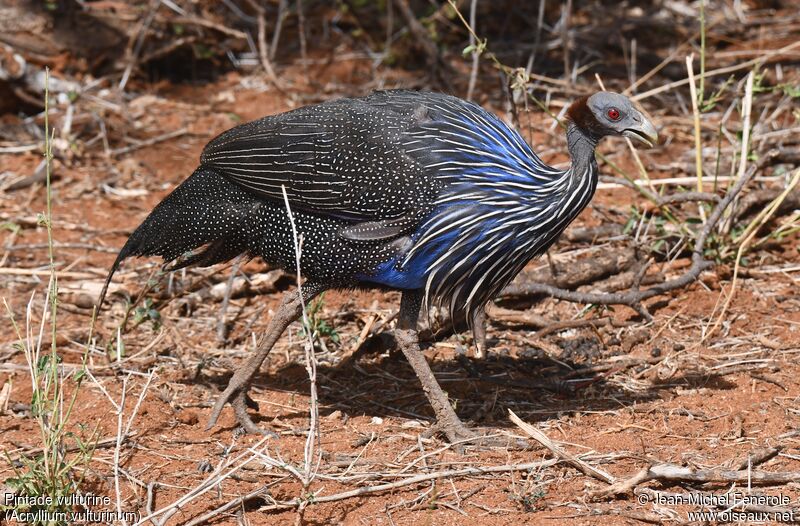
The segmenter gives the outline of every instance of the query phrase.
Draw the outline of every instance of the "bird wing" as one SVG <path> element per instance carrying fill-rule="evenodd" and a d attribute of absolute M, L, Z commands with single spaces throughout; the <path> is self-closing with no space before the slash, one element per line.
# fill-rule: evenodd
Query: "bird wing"
<path fill-rule="evenodd" d="M 211 141 L 201 154 L 201 163 L 214 169 L 238 184 L 264 197 L 283 203 L 283 187 L 292 207 L 352 221 L 353 225 L 342 230 L 343 237 L 359 240 L 385 239 L 409 230 L 420 221 L 433 204 L 441 185 L 426 173 L 417 161 L 405 153 L 401 145 L 404 132 L 414 125 L 414 113 L 371 104 L 368 99 L 340 99 L 265 118 L 233 128 Z"/>

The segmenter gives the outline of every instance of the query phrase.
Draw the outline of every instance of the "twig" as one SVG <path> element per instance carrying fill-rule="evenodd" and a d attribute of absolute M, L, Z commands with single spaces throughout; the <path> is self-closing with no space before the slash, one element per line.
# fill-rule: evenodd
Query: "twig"
<path fill-rule="evenodd" d="M 45 182 L 46 176 L 46 164 L 44 160 L 42 160 L 32 174 L 24 177 L 13 182 L 2 188 L 2 192 L 11 192 L 20 190 L 31 186 L 35 184 Z"/>
<path fill-rule="evenodd" d="M 39 448 L 25 449 L 15 456 L 10 458 L 13 463 L 24 457 L 31 457 L 40 455 L 46 450 L 40 447 Z M 94 450 L 116 446 L 118 439 L 117 435 L 112 437 L 96 441 L 91 445 Z M 66 453 L 81 451 L 82 447 L 79 445 L 65 446 L 62 450 Z M 126 442 L 137 435 L 136 431 L 122 437 L 122 443 Z M 19 449 L 7 452 L 10 454 L 21 450 Z"/>
<path fill-rule="evenodd" d="M 152 0 L 147 14 L 143 19 L 137 31 L 133 33 L 132 38 L 126 50 L 126 54 L 128 61 L 127 65 L 120 80 L 118 87 L 119 91 L 124 91 L 133 69 L 137 62 L 138 55 L 141 50 L 146 35 L 155 17 L 157 11 L 161 4 L 161 0 Z"/>
<path fill-rule="evenodd" d="M 117 408 L 117 439 L 114 451 L 113 459 L 114 485 L 116 500 L 116 507 L 118 516 L 122 517 L 122 505 L 119 476 L 120 470 L 119 464 L 121 449 L 121 441 L 124 434 L 122 429 L 123 417 L 127 388 L 127 383 L 130 377 L 129 373 L 123 380 L 122 385 L 121 398 Z"/>
<path fill-rule="evenodd" d="M 569 28 L 572 5 L 572 0 L 567 0 L 566 3 L 562 4 L 561 29 L 561 42 L 563 54 L 564 79 L 567 83 L 568 88 L 572 83 L 572 76 L 570 72 L 569 39 Z"/>
<path fill-rule="evenodd" d="M 601 181 L 606 181 L 598 184 L 598 190 L 606 190 L 624 187 L 632 188 L 644 186 L 650 184 L 657 186 L 679 185 L 679 186 L 692 184 L 696 181 L 696 177 L 679 177 L 659 179 L 654 179 L 650 181 L 639 179 L 631 181 L 624 179 L 609 177 L 602 177 Z M 716 182 L 728 182 L 736 180 L 736 176 L 720 176 L 716 178 Z M 704 178 L 703 184 L 714 184 L 714 178 Z"/>
<path fill-rule="evenodd" d="M 706 78 L 721 75 L 751 68 L 755 65 L 777 56 L 787 53 L 800 45 L 800 42 L 795 42 L 779 49 L 770 51 L 757 58 L 738 64 L 705 72 L 701 77 Z M 639 101 L 669 90 L 689 84 L 690 78 L 687 78 L 672 82 L 633 96 L 630 98 L 635 101 Z"/>
<path fill-rule="evenodd" d="M 504 465 L 484 467 L 470 467 L 459 469 L 447 470 L 413 476 L 401 481 L 390 483 L 364 487 L 327 496 L 314 496 L 313 504 L 338 501 L 391 490 L 432 480 L 470 476 L 478 476 L 490 473 L 498 473 L 520 471 L 528 471 L 552 466 L 558 463 L 558 459 L 548 459 L 548 460 L 515 465 Z M 279 501 L 269 506 L 264 506 L 260 509 L 265 511 L 295 508 L 301 505 L 300 501 L 294 500 L 292 501 Z"/>
<path fill-rule="evenodd" d="M 695 152 L 695 168 L 697 180 L 696 191 L 703 192 L 703 174 L 702 151 L 702 142 L 700 120 L 700 112 L 698 106 L 698 96 L 692 64 L 694 56 L 692 53 L 686 59 L 686 65 L 688 76 L 690 80 L 689 84 L 690 90 L 694 128 Z M 705 211 L 701 204 L 699 208 L 702 220 L 705 220 Z M 701 83 L 702 81 L 702 71 L 701 73 Z"/>
<path fill-rule="evenodd" d="M 175 501 L 157 510 L 142 517 L 133 526 L 140 526 L 160 515 L 164 516 L 161 522 L 164 523 L 170 517 L 188 503 L 201 496 L 217 486 L 226 479 L 229 478 L 249 463 L 260 457 L 252 452 L 272 438 L 269 434 L 262 438 L 255 444 L 251 446 L 234 457 L 225 457 L 218 467 L 204 480 L 198 485 Z M 250 455 L 248 459 L 243 460 L 248 454 Z M 226 469 L 230 466 L 234 466 L 229 469 Z"/>
<path fill-rule="evenodd" d="M 269 51 L 269 57 L 270 61 L 274 61 L 282 30 L 283 23 L 286 16 L 286 12 L 288 5 L 288 0 L 279 0 L 279 4 L 276 23 Z"/>
<path fill-rule="evenodd" d="M 752 109 L 753 93 L 754 73 L 752 70 L 748 75 L 745 87 L 745 94 L 742 103 L 742 133 L 740 159 L 737 176 L 740 179 L 745 175 L 746 168 L 750 143 L 750 127 Z M 699 192 L 703 188 L 698 188 Z"/>
<path fill-rule="evenodd" d="M 109 151 L 112 156 L 116 156 L 129 153 L 139 149 L 182 136 L 190 132 L 186 126 L 181 128 L 131 145 Z"/>
<path fill-rule="evenodd" d="M 469 80 L 466 98 L 471 101 L 476 83 L 479 64 L 479 51 L 476 47 L 477 42 L 475 37 L 476 21 L 477 0 L 471 0 L 470 9 L 470 24 L 471 30 L 469 36 L 469 44 L 472 51 L 472 65 Z"/>
<path fill-rule="evenodd" d="M 321 460 L 321 448 L 318 452 L 316 461 L 312 460 L 315 454 L 315 446 L 321 442 L 319 423 L 319 410 L 316 378 L 317 368 L 317 363 L 314 351 L 314 340 L 315 336 L 312 332 L 312 328 L 303 299 L 301 280 L 301 270 L 302 236 L 298 236 L 286 189 L 282 184 L 282 189 L 285 206 L 292 230 L 295 254 L 297 288 L 297 292 L 300 298 L 302 313 L 302 320 L 307 339 L 306 345 L 304 346 L 306 371 L 309 378 L 310 388 L 309 429 L 304 449 L 304 471 L 301 479 L 305 493 L 308 489 L 315 476 Z M 312 463 L 316 465 L 312 469 Z"/>
<path fill-rule="evenodd" d="M 54 242 L 54 248 L 63 249 L 79 249 L 105 253 L 111 253 L 115 254 L 119 252 L 118 248 L 109 247 L 87 243 Z M 12 251 L 25 251 L 46 249 L 49 248 L 47 243 L 30 243 L 28 244 L 22 244 L 12 245 L 4 247 L 4 250 L 11 252 Z"/>
<path fill-rule="evenodd" d="M 521 419 L 509 408 L 509 419 L 531 437 L 552 452 L 558 459 L 571 465 L 588 476 L 609 484 L 613 484 L 617 481 L 613 476 L 592 466 L 568 453 L 557 445 L 544 434 L 533 426 L 525 422 Z"/>
<path fill-rule="evenodd" d="M 218 343 L 223 344 L 227 341 L 227 324 L 225 319 L 226 313 L 232 293 L 234 281 L 239 269 L 241 261 L 241 256 L 237 256 L 237 260 L 233 263 L 229 278 L 226 283 L 225 290 L 221 305 L 217 323 L 217 339 Z"/>
<path fill-rule="evenodd" d="M 22 153 L 34 151 L 41 150 L 42 146 L 39 142 L 34 144 L 5 147 L 0 147 L 0 154 L 18 153 Z"/>
<path fill-rule="evenodd" d="M 258 51 L 261 64 L 267 76 L 275 87 L 282 91 L 282 88 L 269 58 L 270 54 L 269 46 L 266 40 L 266 14 L 264 8 L 254 0 L 247 0 L 249 4 L 257 13 L 257 19 L 258 33 L 257 37 L 258 43 Z"/>
<path fill-rule="evenodd" d="M 630 96 L 630 94 L 635 92 L 638 87 L 656 74 L 662 69 L 669 64 L 698 36 L 699 32 L 697 32 L 689 39 L 685 41 L 674 49 L 670 54 L 657 65 L 644 75 L 638 78 L 638 79 L 622 92 L 623 95 Z"/>
<path fill-rule="evenodd" d="M 130 431 L 133 422 L 138 413 L 140 407 L 145 397 L 153 378 L 156 369 L 152 369 L 148 375 L 147 380 L 141 391 L 136 403 L 126 425 L 123 437 L 128 437 L 132 435 Z"/>
<path fill-rule="evenodd" d="M 265 493 L 269 488 L 285 481 L 292 476 L 286 475 L 254 490 L 246 494 L 236 498 L 217 508 L 205 514 L 188 521 L 184 526 L 197 526 L 201 524 L 208 524 L 211 519 L 218 516 L 251 500 Z"/>
<path fill-rule="evenodd" d="M 688 202 L 710 202 L 717 203 L 720 201 L 720 197 L 716 194 L 708 192 L 683 192 L 679 193 L 671 194 L 659 196 L 657 205 L 661 206 L 669 204 Z"/>
<path fill-rule="evenodd" d="M 684 287 L 696 280 L 702 271 L 712 267 L 713 263 L 704 258 L 704 251 L 706 239 L 716 227 L 724 212 L 748 182 L 752 179 L 759 167 L 753 164 L 746 173 L 714 208 L 708 220 L 695 240 L 691 266 L 683 275 L 645 289 L 627 291 L 623 293 L 588 293 L 566 290 L 545 284 L 535 283 L 520 285 L 513 285 L 507 289 L 514 295 L 548 295 L 557 299 L 589 304 L 611 305 L 615 304 L 626 305 L 634 309 L 649 320 L 650 316 L 642 305 L 643 301 L 661 294 Z"/>
<path fill-rule="evenodd" d="M 247 39 L 247 34 L 241 31 L 224 26 L 207 19 L 194 16 L 180 16 L 169 19 L 170 24 L 195 25 L 215 30 L 231 37 L 244 40 Z"/>
<path fill-rule="evenodd" d="M 307 44 L 305 30 L 305 16 L 303 6 L 303 0 L 296 0 L 296 7 L 298 19 L 298 36 L 300 44 L 301 58 L 304 62 L 307 57 Z M 386 9 L 391 10 L 390 4 Z"/>
<path fill-rule="evenodd" d="M 529 77 L 534 67 L 536 56 L 536 52 L 540 45 L 544 18 L 545 6 L 546 2 L 542 0 L 539 4 L 537 19 L 536 31 L 533 46 L 526 67 L 526 73 Z"/>
<path fill-rule="evenodd" d="M 423 49 L 427 57 L 429 66 L 433 68 L 438 68 L 440 61 L 439 53 L 436 45 L 431 38 L 430 35 L 426 29 L 415 16 L 407 0 L 394 0 L 394 4 L 400 11 L 406 22 L 411 33 Z"/>
<path fill-rule="evenodd" d="M 709 469 L 700 469 L 672 464 L 662 463 L 643 469 L 630 478 L 598 491 L 592 493 L 592 498 L 607 498 L 631 493 L 638 485 L 653 480 L 664 482 L 728 483 L 752 483 L 764 485 L 786 484 L 800 480 L 800 472 L 775 472 L 755 471 L 751 469 L 733 470 Z"/>
<path fill-rule="evenodd" d="M 735 470 L 744 470 L 763 463 L 773 458 L 783 451 L 784 447 L 779 445 L 775 447 L 769 447 L 756 450 L 747 455 L 748 456 L 735 466 Z"/>

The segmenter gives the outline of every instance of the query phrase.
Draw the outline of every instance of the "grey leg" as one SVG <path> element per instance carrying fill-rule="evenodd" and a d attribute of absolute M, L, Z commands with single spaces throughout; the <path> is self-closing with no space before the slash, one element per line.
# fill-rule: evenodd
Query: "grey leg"
<path fill-rule="evenodd" d="M 233 408 L 238 422 L 248 433 L 263 434 L 267 432 L 255 424 L 247 413 L 247 407 L 254 404 L 247 395 L 252 379 L 275 344 L 287 327 L 301 316 L 303 304 L 309 301 L 326 289 L 317 283 L 307 283 L 302 286 L 303 299 L 296 290 L 286 294 L 260 342 L 255 355 L 251 357 L 243 367 L 236 370 L 227 387 L 219 397 L 213 409 L 206 430 L 215 425 L 225 404 L 229 402 Z"/>
<path fill-rule="evenodd" d="M 471 322 L 473 334 L 474 346 L 474 357 L 480 359 L 485 356 L 486 344 L 486 319 L 487 321 L 486 307 L 484 306 L 473 312 Z"/>
<path fill-rule="evenodd" d="M 396 339 L 401 350 L 415 372 L 432 407 L 436 416 L 436 430 L 443 432 L 450 441 L 454 442 L 476 436 L 473 432 L 466 428 L 454 411 L 446 395 L 440 387 L 419 347 L 416 325 L 421 305 L 422 295 L 420 291 L 405 291 L 402 295 L 399 320 L 395 334 Z"/>

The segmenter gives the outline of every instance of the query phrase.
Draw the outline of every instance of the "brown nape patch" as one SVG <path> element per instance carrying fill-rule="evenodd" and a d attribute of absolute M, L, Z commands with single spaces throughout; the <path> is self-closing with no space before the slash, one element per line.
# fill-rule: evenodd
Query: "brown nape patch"
<path fill-rule="evenodd" d="M 581 129 L 594 135 L 602 135 L 602 128 L 588 105 L 589 96 L 583 96 L 570 105 L 566 113 L 568 119 L 574 123 Z"/>

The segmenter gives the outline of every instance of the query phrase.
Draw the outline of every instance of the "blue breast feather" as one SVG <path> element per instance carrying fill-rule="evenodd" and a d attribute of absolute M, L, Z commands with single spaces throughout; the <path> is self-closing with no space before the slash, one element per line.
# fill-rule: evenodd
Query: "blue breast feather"
<path fill-rule="evenodd" d="M 542 162 L 519 135 L 494 116 L 476 105 L 453 98 L 429 108 L 431 120 L 407 132 L 403 147 L 428 171 L 446 183 L 432 212 L 411 235 L 411 248 L 379 266 L 368 276 L 360 276 L 362 280 L 401 289 L 423 289 L 431 273 L 446 266 L 457 266 L 465 272 L 490 252 L 497 257 L 514 257 L 517 248 L 530 244 L 530 239 L 520 239 L 516 234 L 531 226 L 524 221 L 526 216 L 535 221 L 539 212 L 543 211 L 555 196 L 552 187 L 562 181 L 563 171 L 553 169 Z M 516 227 L 503 228 L 504 222 L 516 221 Z M 483 261 L 485 267 L 491 266 L 491 262 Z"/>

